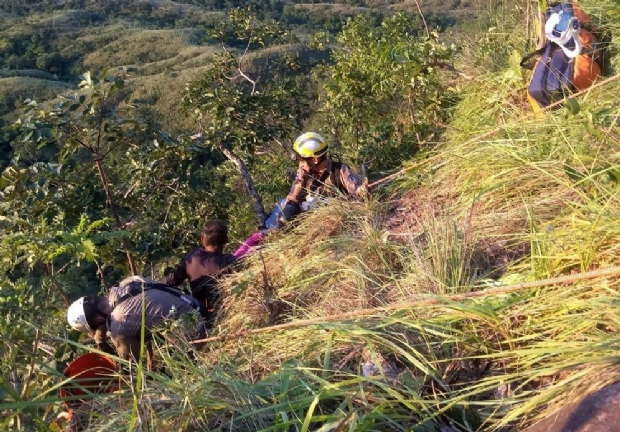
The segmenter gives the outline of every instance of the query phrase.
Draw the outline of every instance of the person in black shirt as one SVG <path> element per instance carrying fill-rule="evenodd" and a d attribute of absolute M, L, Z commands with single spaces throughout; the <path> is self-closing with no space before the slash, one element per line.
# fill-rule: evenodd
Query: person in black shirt
<path fill-rule="evenodd" d="M 205 224 L 201 238 L 202 246 L 192 249 L 171 272 L 166 275 L 163 282 L 172 286 L 178 286 L 187 279 L 189 282 L 192 296 L 203 304 L 205 324 L 209 327 L 213 325 L 215 318 L 215 310 L 220 294 L 217 287 L 217 279 L 222 276 L 231 272 L 236 262 L 262 240 L 262 232 L 254 233 L 234 254 L 227 254 L 223 253 L 224 246 L 228 243 L 228 227 L 224 221 L 216 219 L 209 221 Z"/>

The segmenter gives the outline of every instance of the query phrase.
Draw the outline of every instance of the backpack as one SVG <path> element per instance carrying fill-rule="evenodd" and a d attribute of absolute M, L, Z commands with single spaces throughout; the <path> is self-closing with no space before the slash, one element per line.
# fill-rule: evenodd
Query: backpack
<path fill-rule="evenodd" d="M 537 112 L 557 101 L 563 99 L 574 92 L 588 88 L 602 73 L 604 60 L 603 55 L 603 44 L 593 26 L 591 18 L 580 8 L 576 4 L 565 2 L 550 6 L 545 13 L 545 34 L 547 38 L 546 44 L 540 49 L 525 56 L 521 62 L 521 67 L 528 68 L 527 64 L 532 58 L 541 55 L 533 67 L 533 72 L 527 89 L 528 97 L 534 111 Z"/>
<path fill-rule="evenodd" d="M 128 291 L 111 305 L 114 308 L 129 299 L 140 295 L 149 290 L 157 290 L 165 292 L 174 296 L 180 299 L 194 308 L 200 311 L 202 310 L 202 305 L 194 297 L 187 295 L 180 290 L 161 283 L 153 282 L 145 282 L 135 281 L 130 283 Z"/>

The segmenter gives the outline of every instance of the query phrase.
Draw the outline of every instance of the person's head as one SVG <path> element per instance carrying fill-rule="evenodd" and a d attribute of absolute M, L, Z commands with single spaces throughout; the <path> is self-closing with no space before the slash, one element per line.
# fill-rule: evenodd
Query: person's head
<path fill-rule="evenodd" d="M 92 295 L 83 297 L 72 303 L 67 312 L 67 321 L 72 328 L 81 332 L 92 332 L 97 329 L 100 325 L 104 324 L 111 311 L 110 305 L 106 297 Z"/>
<path fill-rule="evenodd" d="M 205 249 L 216 251 L 221 251 L 228 242 L 228 228 L 225 222 L 219 219 L 215 219 L 207 222 L 204 226 L 202 236 L 202 243 Z"/>
<path fill-rule="evenodd" d="M 296 154 L 298 158 L 306 162 L 311 166 L 319 165 L 327 156 L 328 146 L 327 142 L 320 134 L 313 132 L 306 132 L 298 137 L 293 144 L 293 150 Z"/>

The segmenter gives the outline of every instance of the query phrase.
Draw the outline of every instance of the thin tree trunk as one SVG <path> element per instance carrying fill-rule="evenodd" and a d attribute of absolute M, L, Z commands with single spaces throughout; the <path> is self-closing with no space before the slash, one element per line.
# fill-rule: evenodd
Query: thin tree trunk
<path fill-rule="evenodd" d="M 546 22 L 545 19 L 545 13 L 547 8 L 547 4 L 546 0 L 538 0 L 538 15 L 540 22 L 540 28 L 539 26 L 540 37 L 537 49 L 541 49 L 545 46 L 546 42 L 545 27 Z"/>
<path fill-rule="evenodd" d="M 45 276 L 53 277 L 49 287 L 47 293 L 50 294 L 52 288 L 55 288 L 57 291 L 63 298 L 67 306 L 71 304 L 71 300 L 67 294 L 57 283 L 55 279 L 55 276 L 60 273 L 68 266 L 70 262 L 64 265 L 57 273 L 54 269 L 53 261 L 49 264 L 43 264 L 43 271 Z"/>
<path fill-rule="evenodd" d="M 531 28 L 531 21 L 532 17 L 531 8 L 531 0 L 527 0 L 526 5 L 526 47 L 525 49 L 526 53 L 530 51 Z"/>
<path fill-rule="evenodd" d="M 124 227 L 119 217 L 109 185 L 102 160 L 96 153 L 95 156 L 95 160 L 100 178 L 106 195 L 106 199 L 114 217 L 117 227 L 122 230 Z M 130 251 L 130 244 L 127 238 L 123 237 L 121 241 L 125 250 L 129 265 L 132 275 L 137 275 L 137 269 Z"/>
<path fill-rule="evenodd" d="M 428 38 L 430 38 L 430 32 L 424 16 L 418 0 L 414 0 L 414 1 L 416 5 L 420 16 L 424 25 L 427 37 Z"/>
<path fill-rule="evenodd" d="M 261 198 L 256 189 L 253 181 L 243 161 L 231 150 L 221 143 L 217 146 L 227 158 L 235 164 L 240 173 L 246 189 L 252 201 L 255 213 L 260 225 L 264 224 L 267 216 L 264 209 Z"/>

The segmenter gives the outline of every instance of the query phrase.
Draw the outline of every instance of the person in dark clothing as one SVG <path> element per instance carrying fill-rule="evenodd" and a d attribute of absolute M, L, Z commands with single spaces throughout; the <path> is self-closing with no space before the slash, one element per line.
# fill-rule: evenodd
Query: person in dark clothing
<path fill-rule="evenodd" d="M 293 149 L 299 160 L 298 170 L 290 191 L 286 198 L 286 202 L 282 207 L 282 211 L 279 220 L 281 224 L 288 222 L 303 210 L 310 210 L 316 202 L 316 195 L 333 195 L 339 192 L 352 196 L 363 196 L 367 191 L 367 183 L 351 170 L 349 166 L 343 163 L 334 161 L 327 156 L 328 146 L 327 142 L 319 133 L 308 132 L 298 136 L 293 145 Z"/>
<path fill-rule="evenodd" d="M 202 303 L 205 311 L 203 317 L 208 328 L 212 327 L 215 319 L 215 308 L 219 298 L 219 291 L 217 287 L 218 278 L 231 272 L 238 260 L 247 253 L 263 239 L 260 231 L 250 236 L 234 254 L 224 254 L 223 250 L 228 241 L 228 227 L 224 221 L 216 219 L 206 222 L 201 238 L 202 246 L 192 249 L 171 272 L 165 276 L 164 283 L 173 286 L 178 286 L 186 280 L 189 281 L 192 296 Z"/>
<path fill-rule="evenodd" d="M 193 311 L 199 311 L 200 306 L 197 300 L 177 289 L 139 276 L 133 276 L 125 279 L 111 289 L 108 296 L 85 296 L 75 301 L 67 311 L 67 319 L 71 327 L 81 332 L 93 334 L 97 348 L 108 354 L 117 353 L 120 358 L 138 360 L 141 349 L 141 333 L 143 324 L 147 335 L 146 346 L 148 369 L 152 370 L 152 349 L 150 343 L 150 331 L 168 320 L 174 320 Z M 108 335 L 114 345 L 114 349 L 107 341 Z"/>

